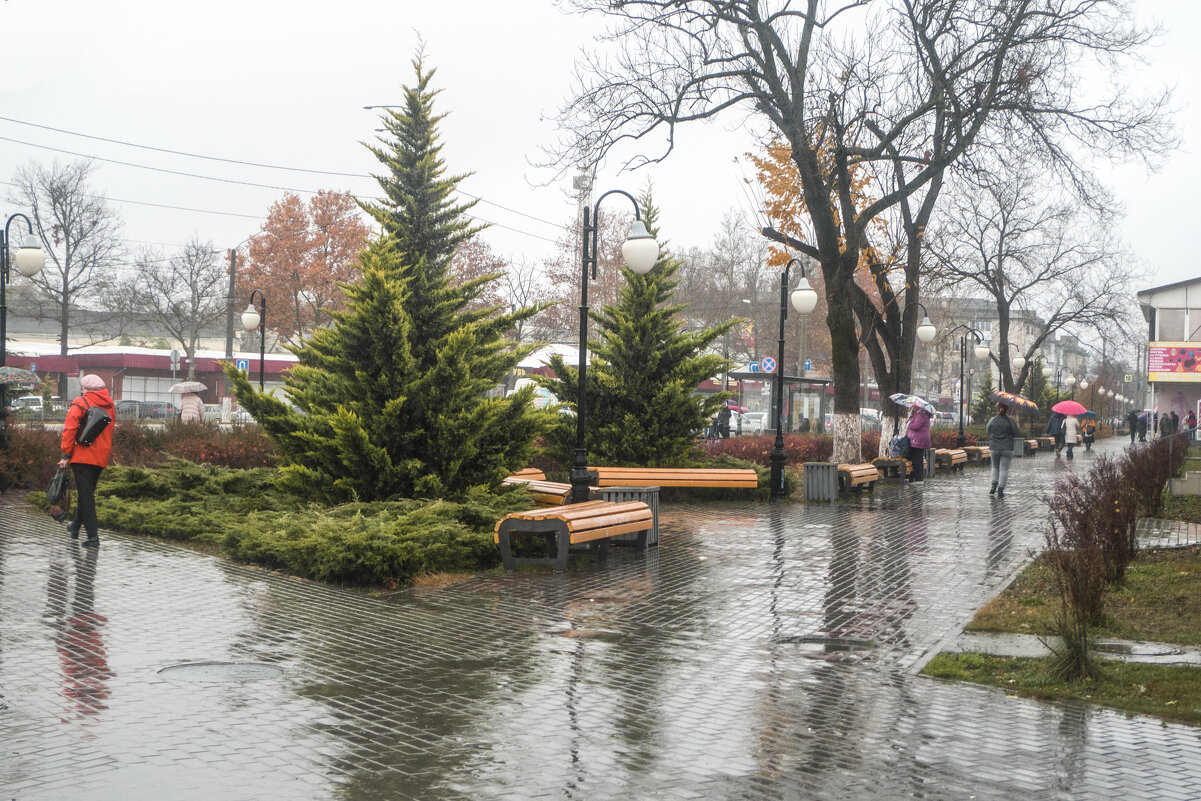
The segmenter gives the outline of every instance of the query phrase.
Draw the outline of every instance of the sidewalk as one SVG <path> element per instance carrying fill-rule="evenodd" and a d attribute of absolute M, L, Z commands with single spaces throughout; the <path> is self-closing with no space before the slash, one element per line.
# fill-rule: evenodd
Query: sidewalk
<path fill-rule="evenodd" d="M 73 545 L 50 519 L 0 506 L 0 799 L 39 799 L 422 799 L 968 799 L 1197 798 L 1201 793 L 1198 730 L 1081 706 L 1033 703 L 986 689 L 928 680 L 915 673 L 1040 547 L 1045 510 L 1039 499 L 1059 471 L 1087 469 L 1093 455 L 1080 452 L 1072 463 L 1045 454 L 1015 461 L 1006 499 L 989 498 L 987 470 L 972 468 L 918 485 L 877 484 L 876 494 L 832 505 L 664 505 L 660 546 L 644 556 L 619 548 L 609 562 L 557 575 L 545 572 L 482 576 L 436 590 L 409 590 L 378 599 L 314 585 L 137 538 L 106 535 L 98 554 Z M 1098 451 L 1123 447 L 1110 439 Z"/>

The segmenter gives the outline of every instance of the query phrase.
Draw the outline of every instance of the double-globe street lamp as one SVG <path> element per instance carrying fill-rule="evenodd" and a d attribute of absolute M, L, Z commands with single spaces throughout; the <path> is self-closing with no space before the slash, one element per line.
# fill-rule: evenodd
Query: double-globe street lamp
<path fill-rule="evenodd" d="M 902 328 L 904 315 L 914 306 L 921 307 L 923 317 L 917 328 L 916 334 L 919 341 L 923 343 L 929 343 L 934 339 L 937 333 L 937 329 L 931 321 L 926 308 L 922 303 L 915 301 L 906 305 L 902 312 Z M 900 367 L 899 360 L 894 370 L 894 393 L 900 394 Z M 893 437 L 897 436 L 899 432 L 899 414 L 900 404 L 894 403 L 894 426 Z M 901 345 L 898 344 L 898 352 Z"/>
<path fill-rule="evenodd" d="M 589 499 L 590 477 L 587 467 L 587 454 L 585 440 L 586 392 L 586 362 L 588 327 L 588 294 L 589 266 L 595 280 L 597 267 L 597 254 L 600 204 L 608 195 L 619 194 L 628 198 L 634 207 L 635 220 L 622 248 L 624 262 L 635 274 L 644 275 L 653 268 L 659 254 L 659 246 L 642 221 L 637 200 L 630 194 L 622 190 L 611 190 L 601 195 L 591 209 L 585 206 L 583 216 L 582 261 L 578 371 L 577 432 L 573 466 L 570 472 L 573 503 L 585 502 Z"/>
<path fill-rule="evenodd" d="M 770 477 L 771 485 L 769 500 L 773 502 L 785 498 L 784 473 L 786 458 L 783 436 L 784 356 L 784 330 L 788 309 L 789 295 L 788 291 L 790 268 L 796 263 L 801 271 L 801 279 L 796 290 L 791 293 L 791 305 L 799 314 L 808 315 L 817 306 L 818 296 L 807 280 L 804 263 L 799 259 L 793 258 L 784 266 L 781 277 L 778 355 L 775 380 L 775 422 L 776 436 L 773 450 L 770 456 L 771 473 Z"/>
<path fill-rule="evenodd" d="M 254 332 L 257 327 L 260 341 L 260 363 L 259 367 L 260 391 L 264 391 L 265 347 L 265 322 L 266 308 L 265 297 L 261 290 L 255 289 L 251 295 L 248 307 L 241 315 L 242 324 L 247 332 Z M 260 305 L 257 311 L 254 306 L 255 294 L 259 299 Z"/>
<path fill-rule="evenodd" d="M 974 356 L 979 360 L 987 359 L 989 352 L 989 346 L 983 343 L 983 335 L 977 329 L 960 324 L 951 330 L 963 329 L 965 333 L 961 335 L 960 352 L 959 391 L 959 431 L 957 437 L 957 447 L 961 448 L 965 445 L 966 439 L 964 427 L 964 397 L 965 365 L 967 350 L 967 338 L 970 334 L 975 340 Z"/>
<path fill-rule="evenodd" d="M 10 233 L 9 228 L 15 219 L 20 218 L 24 220 L 29 230 L 20 248 L 16 250 L 15 260 L 18 271 L 25 276 L 31 278 L 38 274 L 45 264 L 45 255 L 39 239 L 33 232 L 33 224 L 25 214 L 15 213 L 7 219 L 0 242 L 0 366 L 6 366 L 7 348 L 7 319 L 6 286 L 10 276 L 9 251 Z M 7 385 L 0 382 L 0 450 L 8 450 L 7 416 L 8 418 Z"/>

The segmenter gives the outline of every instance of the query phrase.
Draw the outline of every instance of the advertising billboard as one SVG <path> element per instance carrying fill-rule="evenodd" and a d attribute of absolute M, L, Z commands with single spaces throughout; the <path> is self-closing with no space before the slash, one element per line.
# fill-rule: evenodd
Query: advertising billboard
<path fill-rule="evenodd" d="M 1169 342 L 1149 342 L 1148 379 L 1152 382 L 1201 382 L 1201 343 L 1193 342 Z"/>

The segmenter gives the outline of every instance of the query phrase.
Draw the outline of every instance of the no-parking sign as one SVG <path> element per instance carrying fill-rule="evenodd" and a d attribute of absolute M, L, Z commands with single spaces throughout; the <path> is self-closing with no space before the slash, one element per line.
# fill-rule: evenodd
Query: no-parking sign
<path fill-rule="evenodd" d="M 775 359 L 769 356 L 762 359 L 760 363 L 761 367 L 764 372 L 774 372 L 776 368 L 776 363 Z"/>

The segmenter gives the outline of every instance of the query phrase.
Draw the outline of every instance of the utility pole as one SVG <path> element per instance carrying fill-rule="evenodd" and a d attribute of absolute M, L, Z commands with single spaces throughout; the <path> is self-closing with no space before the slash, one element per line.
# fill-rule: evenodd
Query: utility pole
<path fill-rule="evenodd" d="M 229 249 L 229 256 L 230 262 L 227 301 L 226 350 L 225 357 L 228 362 L 233 360 L 234 319 L 235 307 L 236 249 Z"/>

